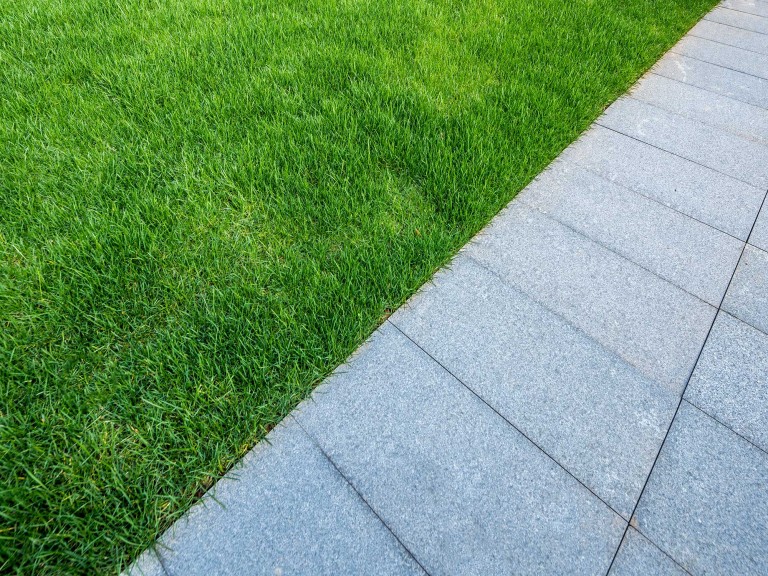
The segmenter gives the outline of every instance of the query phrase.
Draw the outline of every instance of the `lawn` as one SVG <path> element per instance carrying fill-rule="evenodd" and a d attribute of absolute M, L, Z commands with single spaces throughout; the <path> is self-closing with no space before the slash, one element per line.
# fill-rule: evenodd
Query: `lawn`
<path fill-rule="evenodd" d="M 349 354 L 373 330 L 713 5 L 712 0 L 18 0 L 0 4 L 0 572 L 26 574 L 115 573 L 129 562 Z"/>

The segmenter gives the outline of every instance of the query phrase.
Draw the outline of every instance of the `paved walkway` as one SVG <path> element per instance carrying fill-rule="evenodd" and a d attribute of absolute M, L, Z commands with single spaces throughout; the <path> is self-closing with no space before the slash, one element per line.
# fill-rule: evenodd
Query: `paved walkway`
<path fill-rule="evenodd" d="M 152 575 L 239 574 L 711 574 L 768 574 L 768 205 L 762 208 L 768 188 L 768 0 L 727 0 L 696 26 L 627 96 L 619 100 L 402 309 L 231 473 L 179 523 L 134 568 Z"/>

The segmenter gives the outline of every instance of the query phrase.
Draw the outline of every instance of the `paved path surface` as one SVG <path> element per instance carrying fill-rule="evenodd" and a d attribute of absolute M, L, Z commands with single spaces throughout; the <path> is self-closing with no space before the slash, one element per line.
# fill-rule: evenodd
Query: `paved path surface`
<path fill-rule="evenodd" d="M 708 15 L 623 98 L 614 104 L 442 271 L 257 448 L 177 525 L 134 568 L 135 573 L 177 576 L 204 574 L 711 574 L 768 574 L 768 205 L 764 206 L 768 182 L 768 0 L 728 0 Z"/>

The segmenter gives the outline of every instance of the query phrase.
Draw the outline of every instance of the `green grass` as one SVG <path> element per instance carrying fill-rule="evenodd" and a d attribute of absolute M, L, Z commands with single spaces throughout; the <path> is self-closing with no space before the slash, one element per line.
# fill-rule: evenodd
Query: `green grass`
<path fill-rule="evenodd" d="M 715 0 L 15 0 L 0 5 L 0 571 L 30 574 L 111 573 L 125 566 L 355 348 L 380 323 L 592 121 L 709 8 Z"/>

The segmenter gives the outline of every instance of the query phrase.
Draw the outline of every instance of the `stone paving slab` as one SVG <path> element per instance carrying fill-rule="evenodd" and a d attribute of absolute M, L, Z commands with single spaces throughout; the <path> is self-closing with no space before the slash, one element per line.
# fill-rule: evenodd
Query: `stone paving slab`
<path fill-rule="evenodd" d="M 450 272 L 441 273 L 415 298 L 389 319 L 459 379 L 628 520 L 678 404 L 679 395 L 654 382 L 576 328 L 516 290 L 466 256 L 461 255 L 451 264 Z"/>
<path fill-rule="evenodd" d="M 749 243 L 763 250 L 768 251 L 768 207 L 763 206 L 749 238 Z"/>
<path fill-rule="evenodd" d="M 753 225 L 755 213 L 759 210 L 764 194 L 763 190 L 655 147 L 596 124 L 586 132 L 559 157 L 563 160 L 578 164 L 617 184 L 631 189 L 645 196 L 742 240 L 746 240 Z"/>
<path fill-rule="evenodd" d="M 719 305 L 741 254 L 743 242 L 698 221 L 679 213 L 623 187 L 616 185 L 592 172 L 565 161 L 556 161 L 533 182 L 520 197 L 520 201 L 548 215 L 698 297 L 715 306 Z"/>
<path fill-rule="evenodd" d="M 768 253 L 747 244 L 723 303 L 723 309 L 763 332 L 768 333 Z"/>
<path fill-rule="evenodd" d="M 756 52 L 761 54 L 768 55 L 768 35 L 761 34 L 708 20 L 701 20 L 690 32 L 691 35 L 723 43 L 739 48 Z"/>
<path fill-rule="evenodd" d="M 766 529 L 768 525 L 768 499 L 766 495 L 766 479 L 768 475 L 768 455 L 691 405 L 683 402 L 636 511 L 637 528 L 692 574 L 766 574 L 768 570 L 768 551 Z"/>
<path fill-rule="evenodd" d="M 690 373 L 715 315 L 715 308 L 666 281 L 520 202 L 515 202 L 502 212 L 465 250 L 471 256 L 515 286 L 572 323 L 651 377 L 680 393 Z"/>
<path fill-rule="evenodd" d="M 423 574 L 422 570 L 331 464 L 314 443 L 295 422 L 288 420 L 276 429 L 223 480 L 218 482 L 211 493 L 163 536 L 157 549 L 168 572 L 173 576 L 265 574 L 369 574 L 414 575 Z"/>
<path fill-rule="evenodd" d="M 724 8 L 716 8 L 704 17 L 705 19 L 763 34 L 768 34 L 768 18 L 763 17 L 745 12 Z"/>
<path fill-rule="evenodd" d="M 740 72 L 724 67 L 670 52 L 666 55 L 654 66 L 653 71 L 658 74 L 730 97 L 734 99 L 768 109 L 768 80 Z"/>
<path fill-rule="evenodd" d="M 684 576 L 688 574 L 668 556 L 635 529 L 630 527 L 624 539 L 609 573 L 610 576 Z"/>
<path fill-rule="evenodd" d="M 720 312 L 717 318 L 685 394 L 685 398 L 701 409 L 749 440 L 764 450 L 768 451 L 768 335 L 742 322 L 726 313 Z"/>
<path fill-rule="evenodd" d="M 768 78 L 768 56 L 709 40 L 692 36 L 686 36 L 672 49 L 676 53 L 705 61 L 764 79 Z"/>
<path fill-rule="evenodd" d="M 758 15 L 764 17 L 768 17 L 768 3 L 764 0 L 724 0 L 720 5 L 721 7 L 752 14 Z"/>
<path fill-rule="evenodd" d="M 149 548 L 124 572 L 124 576 L 168 576 L 162 565 L 160 560 L 154 548 Z"/>
<path fill-rule="evenodd" d="M 768 148 L 735 135 L 633 99 L 624 97 L 612 104 L 596 123 L 673 153 L 741 180 L 762 189 L 768 188 Z"/>
<path fill-rule="evenodd" d="M 331 460 L 431 575 L 484 573 L 549 574 L 562 573 L 605 574 L 627 523 L 394 327 L 385 323 L 358 355 L 299 407 L 296 418 L 315 437 Z"/>
<path fill-rule="evenodd" d="M 658 75 L 652 74 L 642 79 L 630 92 L 630 97 L 711 126 L 725 130 L 747 139 L 766 145 L 768 144 L 768 110 L 728 98 L 700 88 Z"/>

